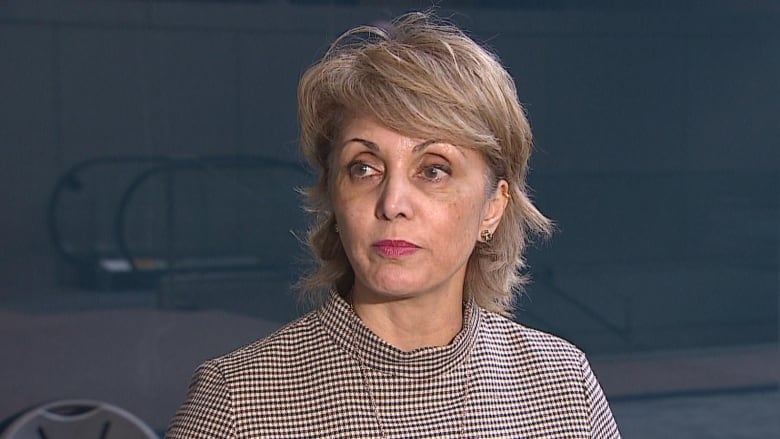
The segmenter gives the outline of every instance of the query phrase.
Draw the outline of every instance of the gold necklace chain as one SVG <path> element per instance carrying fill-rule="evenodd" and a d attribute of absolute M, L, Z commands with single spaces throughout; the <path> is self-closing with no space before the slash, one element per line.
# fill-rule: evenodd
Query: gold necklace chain
<path fill-rule="evenodd" d="M 380 431 L 380 437 L 383 439 L 390 439 L 385 428 L 372 387 L 369 380 L 369 373 L 370 369 L 366 363 L 361 351 L 356 346 L 355 341 L 357 325 L 359 317 L 355 311 L 354 306 L 350 303 L 353 314 L 352 329 L 351 346 L 353 353 L 358 359 L 361 375 L 365 390 L 368 394 L 373 413 Z M 466 439 L 466 417 L 468 413 L 471 379 L 471 373 L 470 364 L 471 354 L 469 353 L 463 365 L 465 376 L 465 381 L 461 398 L 460 427 L 459 436 Z"/>

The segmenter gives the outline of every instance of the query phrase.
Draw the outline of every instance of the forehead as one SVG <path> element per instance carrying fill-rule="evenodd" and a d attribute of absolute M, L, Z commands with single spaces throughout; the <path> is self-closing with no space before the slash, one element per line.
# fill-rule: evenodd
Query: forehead
<path fill-rule="evenodd" d="M 406 134 L 383 124 L 372 117 L 354 117 L 346 121 L 340 135 L 337 146 L 342 147 L 351 142 L 358 142 L 373 150 L 379 150 L 390 147 L 399 146 L 408 148 L 414 153 L 422 152 L 432 145 L 443 145 L 458 151 L 462 154 L 475 149 L 465 147 L 438 134 Z"/>

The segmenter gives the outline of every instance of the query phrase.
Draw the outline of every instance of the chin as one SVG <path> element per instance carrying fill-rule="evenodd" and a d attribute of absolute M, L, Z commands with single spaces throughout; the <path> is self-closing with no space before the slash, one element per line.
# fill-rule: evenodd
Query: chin
<path fill-rule="evenodd" d="M 376 295 L 394 299 L 399 299 L 416 296 L 421 289 L 419 287 L 420 284 L 415 282 L 405 282 L 394 279 L 389 282 L 369 282 L 365 284 L 366 289 L 370 292 Z"/>

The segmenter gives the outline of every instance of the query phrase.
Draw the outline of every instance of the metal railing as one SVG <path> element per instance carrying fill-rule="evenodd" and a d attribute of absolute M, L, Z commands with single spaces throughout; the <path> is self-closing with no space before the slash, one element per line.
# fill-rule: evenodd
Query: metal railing
<path fill-rule="evenodd" d="M 203 181 L 212 182 L 218 180 L 229 183 L 230 187 L 251 197 L 259 197 L 253 189 L 228 176 L 228 172 L 237 170 L 262 171 L 272 169 L 288 172 L 301 183 L 311 176 L 300 163 L 257 155 L 216 155 L 193 157 L 182 157 L 155 155 L 135 155 L 101 157 L 86 160 L 71 167 L 57 181 L 50 195 L 46 213 L 46 220 L 50 239 L 54 248 L 64 261 L 80 270 L 95 270 L 101 259 L 111 258 L 131 274 L 140 271 L 156 271 L 160 275 L 174 271 L 185 271 L 278 270 L 287 268 L 282 260 L 260 262 L 240 258 L 202 259 L 196 264 L 178 263 L 172 255 L 170 242 L 156 259 L 164 263 L 138 265 L 139 258 L 129 243 L 128 227 L 131 222 L 128 218 L 132 202 L 153 177 L 170 176 L 186 171 L 194 171 Z M 126 185 L 119 188 L 119 196 L 110 220 L 112 232 L 110 250 L 66 245 L 67 239 L 61 227 L 61 214 L 64 195 L 69 192 L 78 192 L 84 189 L 83 176 L 88 171 L 107 166 L 135 166 L 139 168 Z M 171 236 L 174 232 L 176 221 L 176 195 L 171 183 L 171 178 L 165 178 L 165 234 Z"/>

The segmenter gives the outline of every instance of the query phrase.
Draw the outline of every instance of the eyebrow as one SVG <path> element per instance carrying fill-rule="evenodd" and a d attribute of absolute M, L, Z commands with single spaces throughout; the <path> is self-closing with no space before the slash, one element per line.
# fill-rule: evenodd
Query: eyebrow
<path fill-rule="evenodd" d="M 379 147 L 376 143 L 360 138 L 353 138 L 344 142 L 343 145 L 345 145 L 351 142 L 356 142 L 361 143 L 368 148 L 373 151 L 378 151 Z M 422 151 L 432 144 L 438 143 L 441 141 L 433 139 L 430 139 L 416 145 L 412 149 L 412 153 L 418 153 Z"/>

